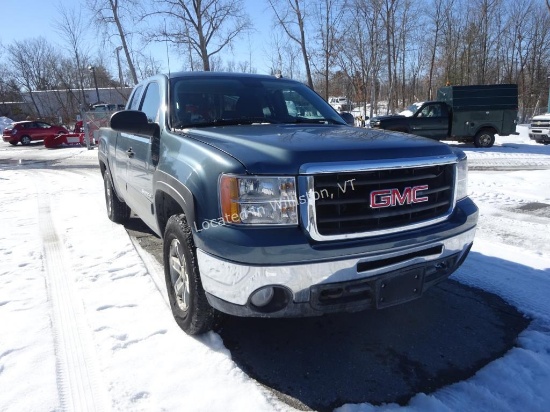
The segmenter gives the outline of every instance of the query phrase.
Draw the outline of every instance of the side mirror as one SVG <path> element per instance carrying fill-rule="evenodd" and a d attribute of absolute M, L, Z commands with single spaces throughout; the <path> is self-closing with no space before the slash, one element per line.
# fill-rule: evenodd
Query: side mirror
<path fill-rule="evenodd" d="M 157 131 L 159 127 L 157 123 L 149 123 L 146 114 L 143 112 L 135 110 L 124 110 L 114 113 L 111 117 L 110 122 L 110 126 L 114 131 L 127 133 L 149 137 L 152 137 Z"/>

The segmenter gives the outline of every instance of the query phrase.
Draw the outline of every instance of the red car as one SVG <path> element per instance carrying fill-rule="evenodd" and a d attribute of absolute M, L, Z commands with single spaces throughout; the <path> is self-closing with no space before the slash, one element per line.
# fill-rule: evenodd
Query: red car
<path fill-rule="evenodd" d="M 19 141 L 23 145 L 29 145 L 32 141 L 43 140 L 49 136 L 57 136 L 55 135 L 70 133 L 67 129 L 61 126 L 57 126 L 41 121 L 22 121 L 13 123 L 4 129 L 3 134 L 3 141 L 16 146 Z"/>

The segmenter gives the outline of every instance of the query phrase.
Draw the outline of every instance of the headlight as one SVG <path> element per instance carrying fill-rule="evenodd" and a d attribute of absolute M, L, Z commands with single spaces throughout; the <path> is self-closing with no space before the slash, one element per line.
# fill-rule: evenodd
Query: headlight
<path fill-rule="evenodd" d="M 463 157 L 459 159 L 457 166 L 457 172 L 456 177 L 457 181 L 456 198 L 457 201 L 467 197 L 468 193 L 467 182 L 468 169 L 467 158 L 464 154 Z"/>
<path fill-rule="evenodd" d="M 220 179 L 219 189 L 222 217 L 225 222 L 231 224 L 258 225 L 298 225 L 298 218 L 296 188 L 295 177 L 289 177 L 236 176 L 223 174 Z"/>

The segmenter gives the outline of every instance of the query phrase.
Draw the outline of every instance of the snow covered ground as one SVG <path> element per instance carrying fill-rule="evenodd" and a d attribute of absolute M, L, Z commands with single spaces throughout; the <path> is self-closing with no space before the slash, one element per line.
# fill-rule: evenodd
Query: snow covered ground
<path fill-rule="evenodd" d="M 109 410 L 118 411 L 293 411 L 236 366 L 218 334 L 213 333 L 197 338 L 186 336 L 176 325 L 167 306 L 159 264 L 135 247 L 124 228 L 109 221 L 106 216 L 102 182 L 96 166 L 97 151 L 78 148 L 47 150 L 41 146 L 30 148 L 0 144 L 0 395 L 0 411 Z M 550 250 L 548 229 L 550 221 L 550 147 L 530 143 L 523 127 L 520 136 L 499 137 L 494 148 L 482 150 L 460 145 L 468 154 L 472 171 L 469 177 L 470 192 L 480 209 L 479 228 L 472 254 L 453 277 L 460 282 L 497 294 L 534 321 L 518 338 L 517 347 L 479 370 L 475 376 L 429 394 L 417 393 L 405 408 L 398 405 L 342 405 L 338 411 L 456 411 L 473 410 L 496 411 L 548 411 L 550 402 Z M 43 168 L 43 162 L 57 160 L 51 167 Z M 34 161 L 26 161 L 32 149 Z"/>

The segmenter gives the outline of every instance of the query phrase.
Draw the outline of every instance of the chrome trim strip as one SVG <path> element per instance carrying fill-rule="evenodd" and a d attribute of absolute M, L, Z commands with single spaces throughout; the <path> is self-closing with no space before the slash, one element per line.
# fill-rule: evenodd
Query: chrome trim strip
<path fill-rule="evenodd" d="M 307 202 L 299 204 L 299 211 L 302 224 L 313 240 L 322 241 L 363 238 L 395 233 L 401 231 L 412 230 L 436 224 L 444 221 L 450 216 L 456 205 L 456 192 L 458 183 L 457 177 L 458 158 L 455 154 L 438 157 L 433 157 L 414 159 L 393 159 L 389 161 L 379 161 L 371 163 L 360 162 L 315 164 L 303 165 L 302 169 L 307 171 L 308 176 L 298 176 L 300 192 L 300 198 L 306 198 Z M 320 195 L 315 193 L 314 182 L 315 175 L 308 175 L 313 171 L 319 174 L 328 173 L 364 172 L 368 171 L 425 167 L 454 164 L 454 185 L 450 207 L 446 213 L 440 217 L 404 226 L 387 229 L 363 232 L 332 235 L 322 235 L 317 229 L 316 204 L 316 197 Z"/>
<path fill-rule="evenodd" d="M 309 287 L 316 284 L 339 282 L 358 279 L 367 278 L 414 265 L 446 257 L 458 253 L 464 253 L 466 249 L 473 241 L 475 232 L 475 227 L 461 234 L 439 241 L 392 250 L 386 252 L 366 253 L 360 256 L 339 260 L 307 262 L 300 264 L 273 266 L 251 266 L 228 261 L 197 249 L 197 258 L 203 286 L 205 291 L 228 302 L 244 306 L 248 301 L 250 294 L 262 286 L 271 285 L 278 285 L 286 287 L 293 292 L 295 302 L 308 302 L 310 298 Z M 357 264 L 367 262 L 374 262 L 433 248 L 442 246 L 442 254 L 415 257 L 405 261 L 366 271 L 357 272 Z"/>
<path fill-rule="evenodd" d="M 336 173 L 361 172 L 366 171 L 422 167 L 457 163 L 459 159 L 455 154 L 448 154 L 448 155 L 406 159 L 393 159 L 375 160 L 371 161 L 367 160 L 344 162 L 316 163 L 308 163 L 301 166 L 299 172 L 302 175 Z"/>

